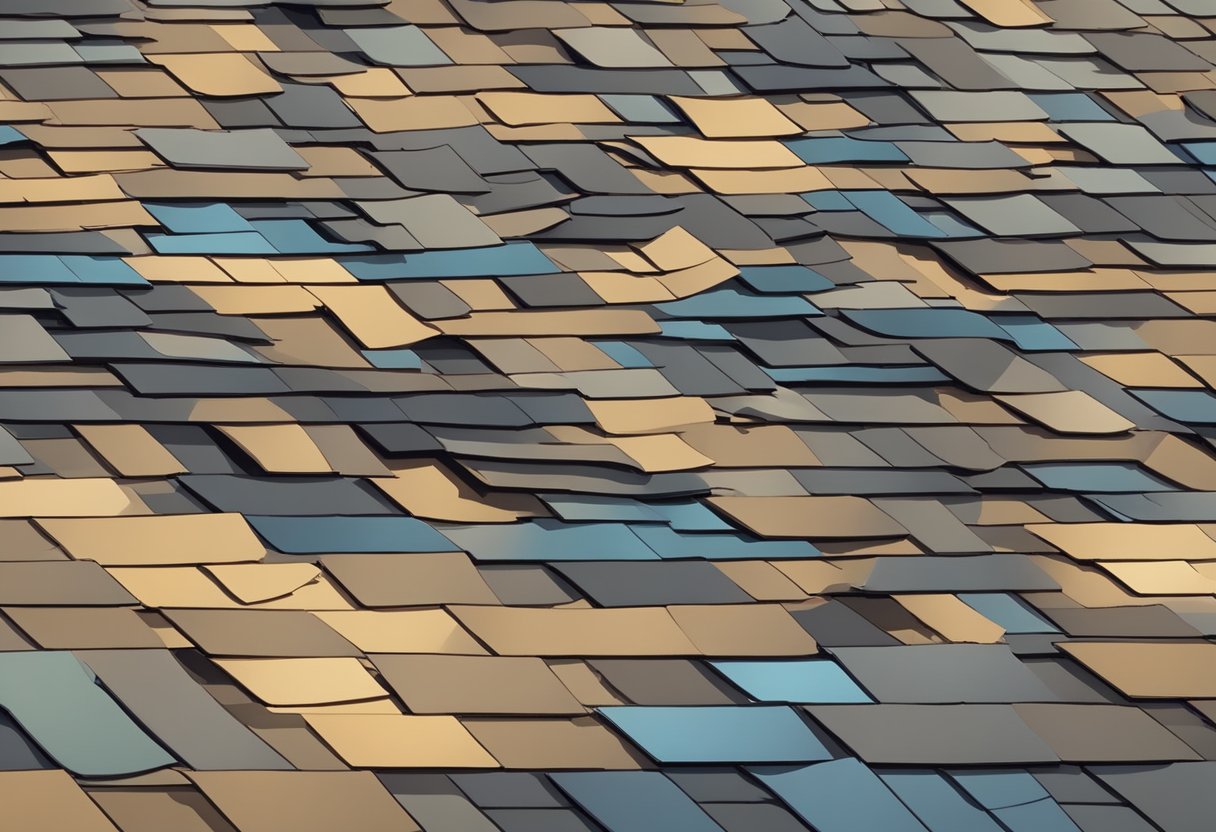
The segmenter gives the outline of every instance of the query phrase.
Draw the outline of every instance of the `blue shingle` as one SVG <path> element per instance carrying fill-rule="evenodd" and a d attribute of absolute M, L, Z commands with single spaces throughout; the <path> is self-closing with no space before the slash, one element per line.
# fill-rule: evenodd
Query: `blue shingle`
<path fill-rule="evenodd" d="M 784 143 L 801 159 L 811 165 L 845 162 L 907 162 L 908 158 L 898 147 L 889 142 L 860 140 L 848 137 L 799 138 Z"/>
<path fill-rule="evenodd" d="M 721 288 L 707 291 L 681 300 L 657 304 L 656 308 L 665 314 L 674 317 L 682 317 L 715 319 L 823 316 L 822 312 L 811 303 L 798 296 L 764 295 L 751 295 L 732 288 Z"/>
<path fill-rule="evenodd" d="M 1202 165 L 1216 165 L 1216 142 L 1210 141 L 1204 141 L 1200 142 L 1185 142 L 1181 144 L 1183 148 Z"/>
<path fill-rule="evenodd" d="M 1102 493 L 1136 493 L 1174 490 L 1175 486 L 1154 476 L 1136 464 L 1115 462 L 1105 463 L 1072 462 L 1050 463 L 1022 464 L 1021 468 L 1049 488 L 1065 491 Z"/>
<path fill-rule="evenodd" d="M 0 128 L 0 145 L 5 145 L 28 141 L 28 138 L 18 130 L 10 125 L 2 125 Z"/>
<path fill-rule="evenodd" d="M 0 283 L 72 284 L 81 282 L 79 276 L 62 261 L 59 256 L 42 254 L 0 254 Z"/>
<path fill-rule="evenodd" d="M 1216 397 L 1207 391 L 1189 390 L 1132 390 L 1132 394 L 1166 417 L 1182 422 L 1197 424 L 1216 424 Z"/>
<path fill-rule="evenodd" d="M 1039 318 L 1031 315 L 1002 315 L 993 320 L 1022 351 L 1070 351 L 1079 349 L 1076 345 L 1055 327 Z"/>
<path fill-rule="evenodd" d="M 415 351 L 407 349 L 381 349 L 379 350 L 363 350 L 362 354 L 373 366 L 383 369 L 422 369 L 422 359 Z"/>
<path fill-rule="evenodd" d="M 894 233 L 906 236 L 930 238 L 944 237 L 945 233 L 931 222 L 927 221 L 892 193 L 880 190 L 843 191 L 850 202 L 859 210 Z"/>
<path fill-rule="evenodd" d="M 809 659 L 801 660 L 714 661 L 713 666 L 752 698 L 761 701 L 801 703 L 868 703 L 873 701 L 839 665 L 829 659 Z"/>
<path fill-rule="evenodd" d="M 665 526 L 640 526 L 634 528 L 634 533 L 662 558 L 748 559 L 773 559 L 815 557 L 821 553 L 809 542 L 798 540 L 761 540 L 739 533 L 681 533 Z"/>
<path fill-rule="evenodd" d="M 144 207 L 170 232 L 185 234 L 248 232 L 254 231 L 253 226 L 229 205 L 224 203 L 179 204 L 165 203 L 145 203 Z"/>
<path fill-rule="evenodd" d="M 1066 93 L 1051 93 L 1029 94 L 1028 97 L 1043 110 L 1048 113 L 1051 121 L 1059 122 L 1076 121 L 1111 121 L 1115 118 L 1088 95 L 1082 92 Z"/>
<path fill-rule="evenodd" d="M 274 246 L 259 234 L 254 232 L 232 232 L 234 233 L 177 234 L 169 235 L 149 232 L 145 237 L 154 250 L 160 254 L 192 254 L 215 255 L 268 254 L 278 253 Z"/>
<path fill-rule="evenodd" d="M 1001 627 L 1009 634 L 1046 633 L 1060 632 L 1056 627 L 1017 598 L 1005 593 L 980 593 L 958 593 L 959 599 L 972 608 Z"/>
<path fill-rule="evenodd" d="M 530 242 L 522 241 L 496 246 L 458 250 L 430 251 L 406 255 L 381 255 L 343 258 L 339 262 L 360 280 L 376 280 L 536 275 L 560 273 L 560 269 Z"/>
<path fill-rule="evenodd" d="M 650 368 L 655 365 L 635 348 L 623 342 L 597 341 L 594 345 L 623 368 Z"/>
<path fill-rule="evenodd" d="M 661 99 L 655 96 L 634 94 L 603 94 L 598 97 L 610 108 L 627 121 L 646 124 L 680 123 L 683 119 L 669 109 Z"/>
<path fill-rule="evenodd" d="M 719 531 L 736 531 L 734 527 L 699 500 L 673 503 L 659 503 L 651 504 L 650 508 L 661 517 L 676 531 L 706 532 Z"/>
<path fill-rule="evenodd" d="M 62 255 L 60 259 L 79 279 L 83 283 L 90 285 L 131 286 L 149 286 L 148 281 L 140 275 L 120 257 L 84 255 Z"/>
<path fill-rule="evenodd" d="M 724 341 L 734 341 L 734 337 L 720 325 L 697 320 L 671 320 L 659 322 L 660 332 L 661 337 L 683 340 Z"/>
<path fill-rule="evenodd" d="M 854 206 L 841 192 L 828 190 L 805 193 L 801 196 L 810 206 L 819 211 L 847 211 L 854 210 Z"/>

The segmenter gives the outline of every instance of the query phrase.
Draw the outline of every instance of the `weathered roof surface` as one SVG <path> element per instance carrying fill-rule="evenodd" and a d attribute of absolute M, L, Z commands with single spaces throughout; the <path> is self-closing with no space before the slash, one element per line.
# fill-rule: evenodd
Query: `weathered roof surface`
<path fill-rule="evenodd" d="M 1216 7 L 1206 0 L 8 0 L 0 5 L 0 828 L 84 832 L 390 832 L 1207 832 L 1216 802 Z"/>

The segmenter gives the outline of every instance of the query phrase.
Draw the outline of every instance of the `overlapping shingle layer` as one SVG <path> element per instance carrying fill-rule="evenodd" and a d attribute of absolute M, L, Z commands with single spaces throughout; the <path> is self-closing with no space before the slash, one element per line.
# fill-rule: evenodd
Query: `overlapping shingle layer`
<path fill-rule="evenodd" d="M 1216 811 L 1216 56 L 1216 6 L 1209 0 L 292 0 L 3 0 L 0 25 L 0 829 L 234 832 L 1206 832 Z"/>

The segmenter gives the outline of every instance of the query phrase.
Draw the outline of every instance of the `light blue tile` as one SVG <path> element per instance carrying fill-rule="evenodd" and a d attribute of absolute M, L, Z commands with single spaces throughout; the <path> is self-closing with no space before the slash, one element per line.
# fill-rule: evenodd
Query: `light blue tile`
<path fill-rule="evenodd" d="M 148 286 L 150 283 L 119 257 L 86 255 L 61 255 L 60 259 L 79 279 L 83 283 L 90 285 L 131 286 Z"/>
<path fill-rule="evenodd" d="M 422 359 L 415 351 L 407 349 L 381 349 L 379 350 L 362 350 L 362 355 L 377 368 L 386 369 L 422 369 Z"/>
<path fill-rule="evenodd" d="M 998 325 L 1022 351 L 1071 351 L 1079 348 L 1054 326 L 1032 315 L 1003 315 L 995 319 Z"/>
<path fill-rule="evenodd" d="M 740 268 L 740 278 L 755 291 L 763 293 L 786 294 L 810 293 L 835 289 L 835 284 L 824 276 L 804 266 L 792 265 L 781 265 L 777 266 L 754 266 Z"/>
<path fill-rule="evenodd" d="M 0 145 L 4 145 L 28 141 L 27 137 L 18 130 L 10 125 L 4 125 L 0 127 Z"/>
<path fill-rule="evenodd" d="M 906 204 L 888 191 L 876 190 L 843 191 L 850 202 L 872 219 L 898 235 L 928 238 L 940 238 L 946 236 L 943 231 L 922 217 Z"/>
<path fill-rule="evenodd" d="M 650 368 L 654 366 L 644 355 L 633 347 L 623 342 L 597 341 L 593 344 L 601 351 L 624 368 Z"/>
<path fill-rule="evenodd" d="M 145 234 L 145 238 L 157 253 L 165 254 L 239 255 L 244 254 L 274 254 L 278 253 L 274 246 L 259 234 L 254 232 L 236 232 L 232 233 L 198 234 L 177 234 L 171 235 L 155 233 Z"/>
<path fill-rule="evenodd" d="M 697 320 L 672 320 L 659 322 L 661 337 L 683 340 L 722 341 L 734 341 L 734 337 L 720 325 Z"/>
<path fill-rule="evenodd" d="M 654 124 L 680 123 L 683 119 L 666 106 L 659 98 L 649 95 L 627 94 L 603 94 L 598 97 L 626 121 L 631 123 Z"/>
<path fill-rule="evenodd" d="M 1163 415 L 1180 422 L 1208 425 L 1216 423 L 1216 397 L 1207 391 L 1189 390 L 1131 390 L 1132 394 Z"/>
<path fill-rule="evenodd" d="M 1056 627 L 1017 598 L 1005 593 L 959 593 L 958 598 L 978 612 L 1012 634 L 1049 633 L 1060 632 Z"/>
<path fill-rule="evenodd" d="M 1026 472 L 1049 488 L 1064 491 L 1102 493 L 1136 493 L 1170 491 L 1177 487 L 1154 476 L 1135 463 L 1092 463 L 1078 462 L 1074 463 L 1045 463 L 1020 465 Z"/>
<path fill-rule="evenodd" d="M 52 284 L 76 284 L 81 282 L 79 277 L 58 256 L 42 254 L 0 254 L 0 282 L 7 283 Z"/>
<path fill-rule="evenodd" d="M 799 540 L 761 540 L 739 533 L 682 533 L 665 526 L 637 526 L 633 532 L 661 557 L 675 559 L 696 558 L 729 560 L 734 559 L 775 559 L 816 557 L 820 555 L 820 551 L 808 542 Z"/>
<path fill-rule="evenodd" d="M 1088 95 L 1082 92 L 1075 93 L 1051 93 L 1029 94 L 1029 98 L 1049 115 L 1051 121 L 1057 122 L 1078 121 L 1111 121 L 1115 118 Z"/>
<path fill-rule="evenodd" d="M 781 706 L 658 707 L 624 706 L 600 708 L 598 712 L 650 756 L 661 763 L 725 763 L 804 762 L 831 759 L 831 754 L 792 708 Z"/>
<path fill-rule="evenodd" d="M 712 662 L 713 666 L 734 684 L 754 699 L 761 701 L 801 703 L 869 703 L 873 701 L 839 665 L 828 659 L 802 660 L 726 661 Z"/>
<path fill-rule="evenodd" d="M 170 232 L 185 234 L 208 233 L 251 232 L 255 229 L 246 219 L 238 214 L 230 205 L 222 203 L 176 204 L 168 203 L 145 203 L 144 207 Z"/>
<path fill-rule="evenodd" d="M 340 263 L 360 280 L 382 280 L 424 278 L 447 278 L 537 275 L 560 273 L 560 269 L 529 241 L 519 241 L 497 246 L 456 250 L 428 251 L 406 255 L 381 255 L 341 258 Z"/>
<path fill-rule="evenodd" d="M 1201 165 L 1216 165 L 1216 142 L 1210 141 L 1204 141 L 1202 142 L 1185 142 L 1181 144 Z"/>

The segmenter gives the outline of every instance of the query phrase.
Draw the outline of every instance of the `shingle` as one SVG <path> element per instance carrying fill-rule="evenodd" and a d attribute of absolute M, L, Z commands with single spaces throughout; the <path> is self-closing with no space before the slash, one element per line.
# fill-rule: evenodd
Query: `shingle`
<path fill-rule="evenodd" d="M 591 561 L 582 563 L 566 563 L 557 567 L 558 572 L 601 606 L 638 606 L 655 604 L 694 603 L 737 603 L 751 601 L 750 597 L 710 564 L 693 562 L 635 563 L 629 566 L 603 561 Z"/>
<path fill-rule="evenodd" d="M 65 67 L 42 67 L 35 69 L 11 69 L 0 72 L 0 78 L 22 98 L 28 101 L 45 101 L 79 99 L 100 99 L 117 97 L 117 93 L 107 85 L 92 71 L 84 67 Z M 26 21 L 26 25 L 40 22 L 44 25 L 66 24 L 66 21 L 47 20 L 43 21 Z M 9 22 L 9 26 L 19 27 L 21 23 Z"/>
<path fill-rule="evenodd" d="M 426 35 L 422 29 L 412 25 L 346 29 L 345 32 L 364 54 L 376 63 L 394 66 L 433 66 L 453 63 Z"/>
<path fill-rule="evenodd" d="M 987 702 L 1053 701 L 1056 696 L 1015 659 L 1006 647 L 995 645 L 914 645 L 899 647 L 840 647 L 833 653 L 855 679 L 881 702 L 923 703 L 953 701 L 974 703 Z"/>
<path fill-rule="evenodd" d="M 173 165 L 188 168 L 229 168 L 236 167 L 272 170 L 306 170 L 309 164 L 271 130 L 244 130 L 228 132 L 210 132 L 188 129 L 146 128 L 137 131 L 136 135 L 146 144 Z M 240 161 L 234 165 L 234 158 Z"/>
<path fill-rule="evenodd" d="M 281 94 L 266 99 L 266 104 L 283 123 L 291 127 L 332 129 L 355 128 L 363 125 L 345 104 L 341 97 L 327 87 L 301 84 L 284 84 Z"/>
<path fill-rule="evenodd" d="M 360 209 L 376 222 L 383 224 L 399 224 L 405 227 L 412 237 L 425 247 L 433 249 L 452 248 L 468 248 L 496 245 L 502 242 L 489 228 L 450 196 L 442 193 L 391 201 L 358 203 Z"/>
<path fill-rule="evenodd" d="M 567 145 L 544 144 L 528 146 L 525 150 L 529 159 L 543 169 L 556 170 L 577 187 L 591 193 L 624 194 L 648 194 L 652 191 L 606 155 L 593 147 L 584 145 Z"/>
<path fill-rule="evenodd" d="M 597 659 L 589 664 L 614 689 L 634 704 L 648 706 L 711 706 L 738 704 L 743 700 L 728 687 L 715 678 L 703 665 L 680 659 Z"/>
<path fill-rule="evenodd" d="M 81 652 L 80 656 L 124 706 L 191 767 L 202 770 L 238 767 L 250 769 L 287 769 L 289 764 L 204 692 L 166 650 L 100 650 Z"/>
<path fill-rule="evenodd" d="M 951 0 L 675 3 L 426 2 L 369 6 L 365 0 L 307 0 L 283 7 L 234 0 L 201 10 L 159 0 L 138 14 L 115 0 L 9 0 L 0 20 L 0 280 L 0 645 L 25 696 L 0 723 L 0 783 L 19 825 L 41 828 L 450 829 L 512 832 L 966 830 L 1186 830 L 1202 786 L 1200 759 L 1216 755 L 1209 667 L 1215 475 L 1212 337 L 1216 135 L 1206 75 L 1215 56 L 1200 0 Z M 75 661 L 93 661 L 101 678 L 51 681 L 34 663 Z"/>
<path fill-rule="evenodd" d="M 871 828 L 880 828 L 898 832 L 925 832 L 926 828 L 895 796 L 872 771 L 856 758 L 847 757 L 800 768 L 772 769 L 757 769 L 752 771 L 764 785 L 772 790 L 795 812 L 808 823 L 824 832 L 846 832 L 859 824 Z"/>
<path fill-rule="evenodd" d="M 926 770 L 905 770 L 879 774 L 883 782 L 931 828 L 965 828 L 989 831 L 999 829 L 992 818 L 953 787 L 951 783 L 940 773 Z"/>
<path fill-rule="evenodd" d="M 384 167 L 393 178 L 406 188 L 427 191 L 441 191 L 465 193 L 487 193 L 496 190 L 488 183 L 470 166 L 469 161 L 449 144 L 431 148 L 414 150 L 386 151 L 369 154 L 376 162 Z"/>
<path fill-rule="evenodd" d="M 1183 832 L 1200 832 L 1204 827 L 1207 808 L 1214 802 L 1211 786 L 1216 769 L 1211 763 L 1176 763 L 1160 766 L 1095 769 L 1095 775 L 1160 827 Z"/>
<path fill-rule="evenodd" d="M 596 66 L 610 68 L 631 68 L 664 67 L 672 65 L 667 58 L 635 30 L 626 28 L 589 28 L 557 29 L 553 33 L 567 46 Z"/>
<path fill-rule="evenodd" d="M 806 707 L 811 715 L 839 737 L 867 763 L 953 765 L 1055 763 L 1057 755 L 1019 718 L 1012 707 L 1005 705 L 880 705 L 816 705 Z"/>
<path fill-rule="evenodd" d="M 666 829 L 677 828 L 691 832 L 715 832 L 719 828 L 699 807 L 670 781 L 658 772 L 570 772 L 550 775 L 550 779 L 610 832 L 659 832 Z"/>
<path fill-rule="evenodd" d="M 110 776 L 136 773 L 172 765 L 175 761 L 103 691 L 94 682 L 91 672 L 69 652 L 7 652 L 0 658 L 5 668 L 0 688 L 0 703 L 52 758 L 64 768 L 83 776 Z M 89 743 L 80 743 L 81 734 L 89 735 Z"/>

